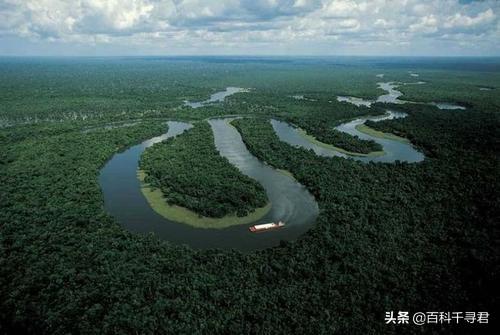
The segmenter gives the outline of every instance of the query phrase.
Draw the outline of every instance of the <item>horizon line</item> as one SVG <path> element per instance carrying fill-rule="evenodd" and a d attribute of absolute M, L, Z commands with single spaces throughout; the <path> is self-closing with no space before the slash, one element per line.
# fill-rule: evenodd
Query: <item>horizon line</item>
<path fill-rule="evenodd" d="M 45 55 L 41 54 L 27 55 L 16 55 L 0 54 L 0 58 L 31 58 L 29 57 L 38 58 L 115 58 L 119 57 L 126 58 L 149 57 L 161 57 L 165 58 L 186 57 L 226 57 L 249 58 L 331 58 L 340 57 L 379 58 L 500 58 L 500 55 L 486 55 L 482 56 L 474 55 L 410 55 L 358 55 L 354 54 L 350 55 L 302 55 L 298 54 L 294 55 L 263 55 L 257 54 L 253 55 L 225 54 L 188 54 L 166 55 L 85 55 Z"/>

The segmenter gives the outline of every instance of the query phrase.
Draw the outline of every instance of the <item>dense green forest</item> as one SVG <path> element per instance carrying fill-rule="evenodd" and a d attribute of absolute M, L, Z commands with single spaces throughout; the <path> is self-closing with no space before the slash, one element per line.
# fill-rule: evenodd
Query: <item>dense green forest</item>
<path fill-rule="evenodd" d="M 499 311 L 499 298 L 500 145 L 499 91 L 471 91 L 477 84 L 500 88 L 500 75 L 497 71 L 468 70 L 384 65 L 301 63 L 239 63 L 151 59 L 113 60 L 1 60 L 0 65 L 0 325 L 0 333 L 13 334 L 159 334 L 354 334 L 458 332 L 475 333 L 487 329 L 485 325 L 405 327 L 384 324 L 384 312 L 394 310 L 425 311 Z M 269 165 L 288 171 L 315 196 L 321 211 L 315 225 L 296 241 L 283 241 L 279 246 L 246 254 L 233 250 L 197 250 L 149 235 L 133 234 L 122 227 L 104 210 L 102 194 L 97 180 L 101 167 L 112 157 L 129 146 L 165 132 L 165 119 L 194 120 L 225 114 L 256 116 L 233 121 L 251 153 Z M 271 117 L 284 119 L 304 128 L 318 118 L 328 127 L 357 116 L 382 112 L 387 106 L 408 113 L 408 118 L 370 123 L 370 127 L 406 137 L 427 155 L 423 163 L 367 164 L 348 159 L 318 157 L 312 152 L 287 145 L 278 139 L 268 121 Z M 425 101 L 431 89 L 437 100 L 457 101 L 469 107 L 466 111 L 447 111 L 424 105 L 375 105 L 371 110 L 334 102 L 335 95 L 352 95 L 371 99 L 383 92 L 376 88 L 376 73 L 385 72 L 384 80 L 408 80 L 408 70 L 416 70 L 429 85 L 404 86 L 405 99 Z M 156 156 L 162 165 L 180 163 L 172 168 L 190 167 L 203 157 L 227 171 L 231 169 L 215 157 L 207 123 L 201 123 L 184 135 L 149 149 L 142 162 L 154 170 Z M 194 110 L 181 106 L 184 99 L 200 99 L 228 85 L 254 88 L 251 92 L 232 96 L 222 104 Z M 186 142 L 186 153 L 194 152 L 196 161 L 178 151 L 167 161 L 163 154 Z M 293 94 L 304 94 L 317 101 L 290 99 Z M 112 122 L 130 123 L 127 127 L 106 127 Z M 455 99 L 456 92 L 469 92 Z M 200 186 L 207 182 L 200 173 Z"/>
<path fill-rule="evenodd" d="M 374 70 L 353 68 L 350 72 L 342 71 L 342 66 L 330 69 L 324 65 L 298 64 L 288 60 L 278 63 L 256 62 L 213 62 L 209 59 L 200 61 L 188 58 L 170 59 L 137 57 L 109 60 L 97 58 L 37 58 L 33 59 L 11 58 L 0 59 L 0 123 L 5 124 L 25 122 L 30 123 L 43 121 L 80 120 L 115 120 L 119 119 L 167 116 L 189 117 L 206 114 L 209 109 L 212 116 L 222 111 L 209 107 L 194 111 L 181 106 L 184 100 L 194 101 L 207 99 L 210 94 L 230 86 L 252 87 L 271 92 L 276 96 L 305 91 L 321 91 L 336 92 L 364 97 L 372 97 L 382 92 L 375 87 Z M 228 110 L 221 113 L 232 113 Z"/>
<path fill-rule="evenodd" d="M 271 114 L 276 116 L 301 128 L 321 142 L 332 145 L 351 152 L 366 154 L 375 151 L 379 151 L 382 149 L 380 145 L 373 141 L 363 140 L 355 136 L 335 130 L 334 127 L 345 121 L 356 117 L 370 115 L 380 115 L 385 113 L 385 110 L 376 106 L 370 108 L 363 106 L 358 107 L 346 102 L 339 102 L 332 95 L 323 93 L 310 94 L 311 99 L 296 99 L 290 96 L 276 96 L 276 94 L 264 92 L 250 92 L 250 94 L 232 98 L 232 101 L 238 99 L 245 99 L 244 103 L 237 106 L 244 110 L 261 111 L 253 114 L 258 114 L 263 116 Z M 262 105 L 266 109 L 266 113 L 262 113 Z"/>
<path fill-rule="evenodd" d="M 320 202 L 322 213 L 313 235 L 325 244 L 332 258 L 339 257 L 340 267 L 362 288 L 357 298 L 367 297 L 370 306 L 376 298 L 381 306 L 398 305 L 395 295 L 402 294 L 406 304 L 418 310 L 433 310 L 442 305 L 467 308 L 494 310 L 499 303 L 491 292 L 498 292 L 495 286 L 499 275 L 498 250 L 494 240 L 498 237 L 499 203 L 498 185 L 500 175 L 498 150 L 500 138 L 497 128 L 500 121 L 497 114 L 482 112 L 443 112 L 432 107 L 421 109 L 414 105 L 405 105 L 405 111 L 415 110 L 407 119 L 374 123 L 380 130 L 398 132 L 416 142 L 428 155 L 426 161 L 420 165 L 401 163 L 393 165 L 379 164 L 360 165 L 349 160 L 321 158 L 303 150 L 292 148 L 279 141 L 266 120 L 247 119 L 234 121 L 251 152 L 271 165 L 291 171 L 298 180 L 309 188 Z M 376 273 L 382 276 L 379 281 L 372 276 Z M 356 306 L 362 303 L 356 299 Z"/>
<path fill-rule="evenodd" d="M 145 181 L 151 186 L 161 189 L 168 203 L 178 205 L 192 210 L 201 215 L 209 217 L 221 217 L 231 214 L 235 214 L 240 217 L 245 216 L 257 208 L 265 206 L 268 200 L 264 189 L 258 182 L 244 175 L 224 157 L 220 156 L 215 146 L 212 132 L 208 122 L 195 123 L 195 128 L 177 137 L 172 138 L 148 148 L 144 153 L 141 159 L 140 166 L 147 174 Z"/>
<path fill-rule="evenodd" d="M 381 151 L 382 147 L 377 143 L 371 140 L 363 140 L 358 137 L 347 134 L 334 129 L 334 127 L 339 125 L 345 121 L 360 116 L 385 114 L 385 110 L 376 107 L 370 108 L 363 106 L 358 107 L 346 102 L 338 102 L 336 99 L 323 101 L 319 97 L 314 104 L 310 103 L 308 108 L 291 108 L 287 105 L 283 110 L 294 111 L 286 114 L 283 118 L 305 130 L 309 134 L 313 135 L 316 139 L 324 143 L 331 144 L 337 147 L 348 151 L 366 154 L 375 151 Z"/>
<path fill-rule="evenodd" d="M 340 148 L 351 152 L 368 154 L 368 153 L 382 150 L 382 146 L 374 141 L 372 140 L 363 140 L 358 137 L 333 129 L 332 124 L 322 118 L 302 118 L 300 120 L 301 128 L 305 130 L 309 134 L 313 134 L 316 139 L 324 143 L 333 145 Z"/>

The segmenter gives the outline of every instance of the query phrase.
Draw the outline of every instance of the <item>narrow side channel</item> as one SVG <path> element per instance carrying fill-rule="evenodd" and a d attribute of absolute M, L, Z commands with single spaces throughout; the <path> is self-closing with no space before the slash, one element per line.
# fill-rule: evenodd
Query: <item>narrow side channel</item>
<path fill-rule="evenodd" d="M 278 137 L 283 141 L 291 145 L 311 149 L 319 156 L 349 158 L 364 162 L 382 162 L 391 163 L 397 160 L 412 163 L 422 161 L 425 157 L 422 153 L 416 150 L 409 141 L 394 139 L 396 138 L 384 138 L 359 131 L 358 127 L 364 124 L 367 120 L 380 121 L 389 119 L 406 117 L 406 113 L 401 113 L 390 111 L 385 115 L 359 118 L 340 125 L 335 129 L 366 140 L 372 140 L 378 143 L 383 147 L 384 155 L 378 156 L 368 156 L 350 155 L 337 151 L 332 146 L 320 145 L 311 141 L 307 138 L 301 135 L 300 130 L 285 122 L 272 119 L 271 123 Z"/>

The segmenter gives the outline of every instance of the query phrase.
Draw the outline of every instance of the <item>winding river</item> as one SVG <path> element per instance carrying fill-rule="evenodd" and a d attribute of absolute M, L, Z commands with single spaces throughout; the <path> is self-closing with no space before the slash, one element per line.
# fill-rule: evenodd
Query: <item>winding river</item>
<path fill-rule="evenodd" d="M 226 97 L 236 93 L 244 92 L 248 92 L 248 89 L 237 87 L 227 87 L 225 91 L 220 91 L 215 93 L 210 96 L 210 98 L 204 101 L 192 102 L 188 101 L 184 101 L 184 105 L 193 108 L 199 108 L 211 103 L 222 102 Z"/>
<path fill-rule="evenodd" d="M 363 106 L 370 107 L 374 102 L 391 103 L 397 104 L 410 103 L 418 103 L 411 101 L 405 100 L 401 100 L 398 98 L 404 94 L 395 88 L 401 85 L 422 85 L 427 83 L 424 81 L 418 81 L 416 82 L 407 82 L 403 83 L 387 82 L 380 82 L 376 85 L 381 89 L 385 90 L 387 93 L 379 96 L 376 100 L 367 100 L 362 98 L 351 96 L 337 96 L 337 101 L 342 102 L 348 102 L 353 104 L 357 106 Z M 430 102 L 429 105 L 432 105 L 444 110 L 465 110 L 466 107 L 459 105 L 455 103 L 447 102 Z"/>
<path fill-rule="evenodd" d="M 114 156 L 102 169 L 99 178 L 104 198 L 105 209 L 127 230 L 138 233 L 154 232 L 159 237 L 177 244 L 186 244 L 196 248 L 219 248 L 228 249 L 232 248 L 244 251 L 258 250 L 278 245 L 281 240 L 294 240 L 310 228 L 314 223 L 319 211 L 313 196 L 301 185 L 288 176 L 262 163 L 247 150 L 237 130 L 229 124 L 227 119 L 213 119 L 208 121 L 213 129 L 216 146 L 220 153 L 245 174 L 259 181 L 265 189 L 272 206 L 270 211 L 255 223 L 263 223 L 280 220 L 287 222 L 287 226 L 282 229 L 261 234 L 250 233 L 247 228 L 252 224 L 228 227 L 223 229 L 202 229 L 168 220 L 154 211 L 142 194 L 137 176 L 138 163 L 141 155 L 146 148 L 156 143 L 177 135 L 190 128 L 190 124 L 179 122 L 168 122 L 168 130 L 166 134 L 148 140 Z"/>
<path fill-rule="evenodd" d="M 159 237 L 176 244 L 186 244 L 194 248 L 217 248 L 247 251 L 262 249 L 278 245 L 281 240 L 294 240 L 308 230 L 314 223 L 319 212 L 318 206 L 313 197 L 306 188 L 287 175 L 261 162 L 248 151 L 238 131 L 229 124 L 230 118 L 208 120 L 213 132 L 215 145 L 221 155 L 225 157 L 244 174 L 258 181 L 264 188 L 271 203 L 271 209 L 262 219 L 250 224 L 239 225 L 221 229 L 202 229 L 169 220 L 155 212 L 150 206 L 141 191 L 141 186 L 137 176 L 138 165 L 141 155 L 147 147 L 171 137 L 176 136 L 191 128 L 191 124 L 173 121 L 168 121 L 168 131 L 164 134 L 146 141 L 114 156 L 102 169 L 99 178 L 104 198 L 105 209 L 126 229 L 133 232 L 146 234 L 152 232 Z M 423 154 L 415 150 L 409 141 L 377 137 L 360 132 L 357 128 L 367 120 L 377 121 L 403 117 L 407 114 L 388 111 L 386 115 L 364 117 L 339 125 L 336 129 L 364 139 L 374 140 L 383 146 L 385 154 L 380 156 L 368 156 L 350 155 L 325 146 L 318 145 L 301 134 L 299 130 L 284 122 L 272 119 L 272 126 L 280 139 L 292 145 L 314 150 L 316 154 L 328 157 L 337 156 L 367 162 L 393 162 L 397 160 L 411 162 L 418 162 L 424 159 Z M 282 220 L 287 223 L 286 228 L 255 235 L 247 230 L 250 225 Z M 247 90 L 229 86 L 225 91 L 215 93 L 208 100 L 201 102 L 186 102 L 186 105 L 197 108 L 213 102 L 222 101 L 226 96 Z M 376 101 L 403 103 L 397 98 L 403 94 L 395 89 L 396 85 L 390 82 L 378 84 L 388 93 L 379 97 Z M 351 97 L 337 97 L 341 100 L 368 106 L 373 102 Z"/>
<path fill-rule="evenodd" d="M 419 162 L 424 159 L 424 155 L 413 147 L 408 141 L 400 141 L 372 136 L 359 131 L 356 127 L 363 124 L 368 120 L 377 121 L 405 117 L 407 114 L 389 111 L 385 116 L 372 116 L 359 118 L 343 124 L 339 125 L 336 129 L 366 140 L 372 140 L 380 144 L 383 148 L 385 154 L 378 156 L 367 156 L 351 155 L 338 151 L 332 146 L 319 145 L 303 136 L 298 129 L 285 122 L 272 119 L 271 123 L 278 137 L 283 141 L 291 145 L 314 151 L 317 155 L 327 157 L 338 157 L 349 158 L 364 162 L 380 162 L 391 163 L 397 160 L 412 163 Z"/>
<path fill-rule="evenodd" d="M 361 117 L 335 127 L 336 130 L 358 137 L 364 140 L 372 140 L 381 145 L 384 151 L 383 155 L 376 156 L 349 154 L 338 150 L 332 146 L 318 143 L 309 139 L 303 135 L 300 130 L 285 122 L 272 119 L 271 123 L 278 137 L 283 141 L 294 146 L 312 150 L 319 156 L 349 158 L 364 162 L 380 162 L 391 163 L 397 161 L 402 161 L 411 163 L 420 162 L 425 158 L 423 154 L 414 148 L 410 142 L 401 138 L 386 136 L 387 138 L 372 135 L 359 131 L 358 127 L 362 125 L 368 120 L 376 122 L 384 120 L 407 117 L 407 114 L 388 110 L 386 115 Z M 377 86 L 387 92 L 376 99 L 376 102 L 394 103 L 398 104 L 407 102 L 399 99 L 402 94 L 400 91 L 396 90 L 397 84 L 390 82 L 380 82 Z M 365 106 L 370 107 L 373 101 L 365 100 L 360 98 L 344 96 L 338 96 L 337 100 L 343 102 L 348 102 L 360 106 Z"/>

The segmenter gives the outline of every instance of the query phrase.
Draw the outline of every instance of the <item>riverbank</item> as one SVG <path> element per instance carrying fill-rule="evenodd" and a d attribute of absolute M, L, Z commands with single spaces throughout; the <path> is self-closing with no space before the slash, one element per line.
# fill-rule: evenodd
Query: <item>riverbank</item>
<path fill-rule="evenodd" d="M 166 201 L 164 195 L 160 189 L 153 189 L 144 181 L 145 177 L 145 172 L 141 170 L 137 170 L 137 178 L 139 179 L 141 191 L 148 203 L 154 211 L 163 217 L 169 220 L 189 225 L 197 228 L 212 229 L 221 229 L 236 225 L 248 224 L 257 221 L 266 215 L 271 208 L 271 203 L 269 202 L 263 207 L 256 209 L 248 215 L 243 217 L 239 217 L 235 215 L 228 215 L 221 218 L 213 218 L 201 216 L 195 212 L 183 207 L 175 205 L 169 205 Z"/>
<path fill-rule="evenodd" d="M 295 181 L 297 181 L 293 174 L 289 171 L 288 170 L 280 169 L 276 168 L 278 169 L 275 170 L 289 177 Z"/>
<path fill-rule="evenodd" d="M 305 130 L 298 128 L 297 131 L 300 136 L 309 141 L 319 146 L 330 150 L 334 150 L 339 152 L 350 156 L 371 157 L 376 157 L 381 156 L 385 154 L 384 151 L 374 151 L 367 154 L 353 152 L 322 142 L 318 140 L 313 136 L 308 134 Z"/>
<path fill-rule="evenodd" d="M 374 129 L 367 126 L 363 123 L 355 126 L 355 129 L 360 132 L 370 136 L 379 138 L 397 141 L 403 143 L 409 143 L 411 142 L 407 139 L 390 133 L 385 133 Z"/>

